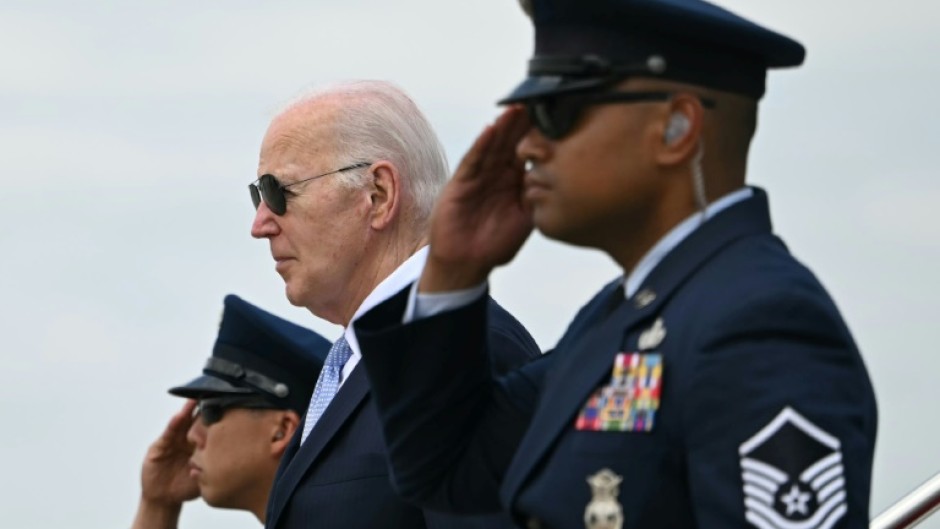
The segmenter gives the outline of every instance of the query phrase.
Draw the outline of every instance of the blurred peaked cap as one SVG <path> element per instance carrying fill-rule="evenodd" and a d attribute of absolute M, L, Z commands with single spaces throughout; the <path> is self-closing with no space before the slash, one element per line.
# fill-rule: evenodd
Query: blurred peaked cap
<path fill-rule="evenodd" d="M 749 96 L 759 100 L 765 92 L 766 69 L 799 66 L 805 58 L 805 49 L 800 43 L 703 0 L 520 0 L 524 9 L 530 10 L 535 30 L 535 53 L 530 62 L 528 76 L 501 104 L 508 104 L 555 94 L 594 88 L 631 76 L 667 79 Z"/>
<path fill-rule="evenodd" d="M 303 415 L 307 406 L 331 343 L 319 334 L 278 317 L 231 294 L 225 297 L 223 315 L 214 349 L 203 370 L 203 375 L 186 384 L 169 390 L 172 395 L 191 398 L 238 395 L 260 395 L 279 408 L 292 409 Z"/>

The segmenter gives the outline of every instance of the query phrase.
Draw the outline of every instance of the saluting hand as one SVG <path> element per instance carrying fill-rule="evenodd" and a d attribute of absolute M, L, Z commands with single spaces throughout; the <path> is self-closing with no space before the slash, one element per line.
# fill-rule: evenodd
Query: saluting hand
<path fill-rule="evenodd" d="M 193 412 L 196 402 L 188 399 L 182 409 L 172 417 L 163 433 L 150 447 L 145 458 L 142 470 L 142 496 L 144 500 L 165 504 L 179 504 L 199 496 L 198 482 L 190 475 L 189 460 L 193 452 L 193 446 L 187 439 L 187 433 L 194 421 Z"/>
<path fill-rule="evenodd" d="M 182 409 L 173 416 L 161 436 L 150 446 L 144 460 L 141 476 L 142 492 L 132 529 L 176 529 L 183 502 L 199 497 L 198 482 L 190 476 L 189 461 L 194 447 L 187 441 L 187 434 L 194 420 L 193 413 L 196 402 L 188 399 Z"/>
<path fill-rule="evenodd" d="M 510 106 L 495 122 L 484 130 L 464 157 L 436 203 L 431 222 L 429 257 L 418 288 L 423 292 L 453 291 L 472 287 L 483 282 L 495 266 L 507 263 L 514 257 L 533 229 L 531 214 L 522 201 L 524 165 L 516 156 L 516 146 L 530 126 L 523 108 Z"/>

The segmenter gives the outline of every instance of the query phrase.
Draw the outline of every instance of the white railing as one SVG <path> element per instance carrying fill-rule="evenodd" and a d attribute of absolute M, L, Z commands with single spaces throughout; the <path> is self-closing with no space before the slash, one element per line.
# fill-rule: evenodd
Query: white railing
<path fill-rule="evenodd" d="M 913 527 L 924 520 L 940 508 L 940 473 L 938 473 L 909 494 L 888 508 L 871 521 L 869 529 L 905 529 Z"/>

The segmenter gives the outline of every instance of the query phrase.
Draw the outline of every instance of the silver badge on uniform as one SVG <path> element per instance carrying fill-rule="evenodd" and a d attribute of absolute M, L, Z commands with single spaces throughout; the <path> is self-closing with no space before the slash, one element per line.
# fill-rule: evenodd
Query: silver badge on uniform
<path fill-rule="evenodd" d="M 638 342 L 638 348 L 642 351 L 655 350 L 662 342 L 666 335 L 666 330 L 662 318 L 657 318 L 652 326 L 648 329 L 641 333 Z"/>
<path fill-rule="evenodd" d="M 743 481 L 743 490 L 747 522 L 761 529 L 830 529 L 847 513 L 845 484 L 840 441 L 808 420 L 790 407 L 785 407 L 773 420 L 740 446 L 739 451 Z"/>
<path fill-rule="evenodd" d="M 621 529 L 623 524 L 623 514 L 622 507 L 617 498 L 619 494 L 619 485 L 623 480 L 622 476 L 616 474 L 609 469 L 604 468 L 586 479 L 592 490 L 592 499 L 585 509 L 584 520 L 586 529 Z"/>
<path fill-rule="evenodd" d="M 657 296 L 655 292 L 648 288 L 644 288 L 644 289 L 638 292 L 634 297 L 634 306 L 639 309 L 645 308 L 646 307 L 656 300 Z"/>

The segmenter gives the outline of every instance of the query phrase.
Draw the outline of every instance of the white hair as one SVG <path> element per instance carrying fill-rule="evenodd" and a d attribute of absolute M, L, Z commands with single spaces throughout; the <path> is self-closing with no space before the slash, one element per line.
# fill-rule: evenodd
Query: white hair
<path fill-rule="evenodd" d="M 405 193 L 412 198 L 411 204 L 406 200 L 403 204 L 406 214 L 419 230 L 426 227 L 436 198 L 448 178 L 449 170 L 444 149 L 427 119 L 411 98 L 401 89 L 389 82 L 364 80 L 344 82 L 308 91 L 288 103 L 281 112 L 320 100 L 337 99 L 341 101 L 332 126 L 333 163 L 339 167 L 362 162 L 373 163 L 380 160 L 390 161 L 401 173 Z M 352 187 L 361 187 L 367 183 L 365 170 L 349 170 L 336 175 L 337 182 Z"/>

